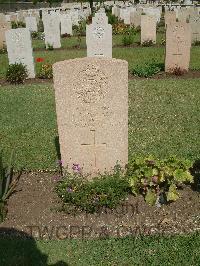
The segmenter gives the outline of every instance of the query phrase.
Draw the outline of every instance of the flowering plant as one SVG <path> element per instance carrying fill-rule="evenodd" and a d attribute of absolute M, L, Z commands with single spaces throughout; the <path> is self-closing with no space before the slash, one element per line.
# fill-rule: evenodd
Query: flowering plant
<path fill-rule="evenodd" d="M 152 205 L 156 203 L 157 199 L 161 197 L 168 201 L 174 201 L 179 198 L 179 194 L 177 188 L 188 182 L 193 184 L 193 177 L 189 170 L 192 166 L 191 162 L 187 160 L 179 160 L 175 157 L 171 157 L 165 160 L 156 160 L 152 158 L 140 159 L 134 159 L 129 163 L 127 171 L 127 176 L 129 180 L 129 184 L 131 188 L 133 194 L 137 195 L 138 193 L 142 193 L 145 197 L 146 202 Z"/>

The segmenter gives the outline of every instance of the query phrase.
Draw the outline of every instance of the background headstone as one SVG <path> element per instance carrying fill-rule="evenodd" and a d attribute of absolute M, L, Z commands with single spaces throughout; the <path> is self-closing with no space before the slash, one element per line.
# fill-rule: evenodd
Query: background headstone
<path fill-rule="evenodd" d="M 87 56 L 90 57 L 96 57 L 94 56 L 103 57 L 107 57 L 112 58 L 112 27 L 111 25 L 107 23 L 107 17 L 98 15 L 93 18 L 93 20 L 92 24 L 86 26 L 86 36 L 87 52 Z"/>
<path fill-rule="evenodd" d="M 9 64 L 20 63 L 24 64 L 27 68 L 28 72 L 28 78 L 35 78 L 34 64 L 32 52 L 31 37 L 30 32 L 28 29 L 24 28 L 21 28 L 17 29 L 13 29 L 6 31 L 6 42 L 8 54 Z"/>
<path fill-rule="evenodd" d="M 44 18 L 43 19 L 44 26 L 45 40 L 45 44 L 47 49 L 49 45 L 53 46 L 53 48 L 59 48 L 61 47 L 60 34 L 60 20 L 59 15 L 54 14 L 48 15 L 50 14 L 45 14 Z"/>
<path fill-rule="evenodd" d="M 176 68 L 180 68 L 180 70 L 184 71 L 188 71 L 189 67 L 190 58 L 191 38 L 191 28 L 189 24 L 188 23 L 176 22 L 177 23 L 167 25 L 166 38 L 166 50 L 165 67 L 165 71 L 168 72 L 172 72 Z"/>
<path fill-rule="evenodd" d="M 36 17 L 27 17 L 25 18 L 26 28 L 30 30 L 30 32 L 37 32 L 38 30 L 37 24 L 37 20 Z"/>
<path fill-rule="evenodd" d="M 142 15 L 141 18 L 141 44 L 148 41 L 153 41 L 151 42 L 156 43 L 156 18 L 148 15 Z"/>

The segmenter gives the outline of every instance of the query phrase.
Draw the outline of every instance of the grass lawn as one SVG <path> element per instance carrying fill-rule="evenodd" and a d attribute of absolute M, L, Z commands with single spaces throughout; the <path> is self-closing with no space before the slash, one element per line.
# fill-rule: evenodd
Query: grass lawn
<path fill-rule="evenodd" d="M 174 155 L 195 160 L 200 158 L 200 140 L 199 136 L 200 128 L 200 108 L 199 79 L 177 80 L 173 79 L 163 80 L 150 80 L 131 80 L 129 83 L 129 155 L 145 155 L 149 153 L 159 157 L 167 157 L 170 155 Z M 7 158 L 10 153 L 12 148 L 16 147 L 16 164 L 18 168 L 22 166 L 28 169 L 54 169 L 57 156 L 55 145 L 55 140 L 57 132 L 54 93 L 52 84 L 36 84 L 32 85 L 8 86 L 1 87 L 0 99 L 1 111 L 0 116 L 1 120 L 0 137 L 1 143 L 0 147 L 4 149 Z"/>
<path fill-rule="evenodd" d="M 0 266 L 12 266 L 31 265 L 35 266 L 52 264 L 59 265 L 86 265 L 139 265 L 137 266 L 145 265 L 175 265 L 186 266 L 191 265 L 195 266 L 200 265 L 200 251 L 199 246 L 200 238 L 200 234 L 192 234 L 194 235 L 167 237 L 145 237 L 136 239 L 132 238 L 96 240 L 82 241 L 78 240 L 48 241 L 38 241 L 26 240 L 22 241 L 18 240 L 0 240 Z M 66 264 L 54 264 L 61 260 Z"/>
<path fill-rule="evenodd" d="M 113 57 L 116 58 L 127 60 L 129 64 L 129 71 L 138 64 L 142 65 L 143 64 L 150 61 L 155 60 L 161 63 L 164 63 L 165 53 L 165 49 L 163 45 L 159 47 L 117 47 L 113 48 Z M 33 51 L 34 58 L 40 57 L 44 58 L 45 62 L 52 64 L 56 62 L 69 59 L 82 57 L 86 56 L 85 39 L 83 36 L 81 47 L 85 49 L 66 49 L 71 48 L 76 44 L 76 39 L 73 37 L 68 39 L 62 39 L 62 48 L 66 48 L 63 50 L 56 49 L 52 51 L 45 50 L 37 51 Z M 190 70 L 200 70 L 200 47 L 191 47 L 191 53 Z M 1 64 L 0 71 L 0 78 L 5 78 L 7 67 L 8 69 L 8 63 L 7 54 L 0 54 L 0 60 Z M 44 48 L 44 41 L 33 40 L 33 46 L 39 48 Z M 122 44 L 121 40 L 122 36 L 113 36 L 113 43 L 114 45 L 118 44 Z M 36 63 L 36 72 L 37 74 L 41 63 Z"/>

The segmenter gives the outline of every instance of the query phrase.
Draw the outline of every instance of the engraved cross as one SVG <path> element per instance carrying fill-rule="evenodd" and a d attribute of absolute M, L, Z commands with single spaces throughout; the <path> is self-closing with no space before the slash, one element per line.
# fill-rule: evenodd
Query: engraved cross
<path fill-rule="evenodd" d="M 94 130 L 90 130 L 93 135 L 93 139 L 92 143 L 84 143 L 80 145 L 85 146 L 87 146 L 91 148 L 92 148 L 94 155 L 94 165 L 96 168 L 97 164 L 97 149 L 100 147 L 106 147 L 107 144 L 105 143 L 100 143 L 98 144 L 96 140 L 96 131 Z"/>

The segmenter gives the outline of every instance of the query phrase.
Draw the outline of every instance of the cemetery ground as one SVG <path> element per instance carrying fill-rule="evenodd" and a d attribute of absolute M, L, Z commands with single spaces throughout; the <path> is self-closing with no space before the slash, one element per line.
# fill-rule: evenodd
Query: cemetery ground
<path fill-rule="evenodd" d="M 95 237 L 96 229 L 91 230 L 95 240 L 87 239 L 69 239 L 58 241 L 54 230 L 52 239 L 48 240 L 47 234 L 43 239 L 37 240 L 38 234 L 37 228 L 34 236 L 36 240 L 32 239 L 28 242 L 22 239 L 20 246 L 17 238 L 11 242 L 8 237 L 0 240 L 1 250 L 0 265 L 13 265 L 17 261 L 32 258 L 32 265 L 45 265 L 48 256 L 48 263 L 55 263 L 60 260 L 64 261 L 70 265 L 80 265 L 80 257 L 82 265 L 161 265 L 200 265 L 199 245 L 200 237 L 199 233 L 194 233 L 200 226 L 200 192 L 193 188 L 185 187 L 180 192 L 181 198 L 174 202 L 160 208 L 148 206 L 142 196 L 137 197 L 129 196 L 128 201 L 130 206 L 134 206 L 134 213 L 130 209 L 126 214 L 113 213 L 100 215 L 80 213 L 76 216 L 59 211 L 60 202 L 54 190 L 55 183 L 52 178 L 57 173 L 56 162 L 58 158 L 58 145 L 54 92 L 52 80 L 34 80 L 23 85 L 8 85 L 4 78 L 8 64 L 6 55 L 1 54 L 0 83 L 1 126 L 0 137 L 3 141 L 2 147 L 5 154 L 4 160 L 8 161 L 11 150 L 15 148 L 16 158 L 15 162 L 16 170 L 23 166 L 24 170 L 14 194 L 10 198 L 8 202 L 8 215 L 1 227 L 15 226 L 19 230 L 25 226 L 36 225 L 42 230 L 42 224 L 46 224 L 50 231 L 53 227 L 71 224 L 80 226 L 72 238 L 82 238 L 82 224 L 100 227 L 109 223 L 114 228 L 122 224 L 122 236 L 130 234 L 129 227 L 138 228 L 134 233 L 135 237 L 118 238 L 116 231 L 110 233 L 111 239 L 105 234 L 97 234 L 97 240 Z M 133 77 L 130 72 L 134 66 L 154 59 L 162 63 L 164 62 L 164 46 L 148 47 L 121 47 L 121 40 L 118 35 L 114 40 L 113 57 L 127 60 L 129 64 L 130 77 L 129 82 L 129 156 L 144 156 L 151 154 L 158 158 L 164 158 L 173 155 L 198 162 L 200 157 L 199 148 L 200 144 L 199 131 L 200 97 L 199 93 L 200 47 L 192 47 L 191 52 L 190 74 L 178 77 L 163 75 L 162 79 L 156 78 L 143 79 Z M 80 49 L 74 47 L 77 42 L 76 38 L 71 37 L 69 43 L 64 38 L 64 48 L 46 52 L 39 41 L 34 41 L 34 58 L 44 58 L 44 62 L 52 64 L 61 60 L 86 56 L 84 37 Z M 148 236 L 146 235 L 160 233 L 160 236 Z M 143 220 L 148 221 L 143 228 Z M 40 64 L 36 63 L 37 72 Z M 176 234 L 173 236 L 166 236 L 169 234 Z M 61 232 L 58 237 L 64 236 Z"/>

